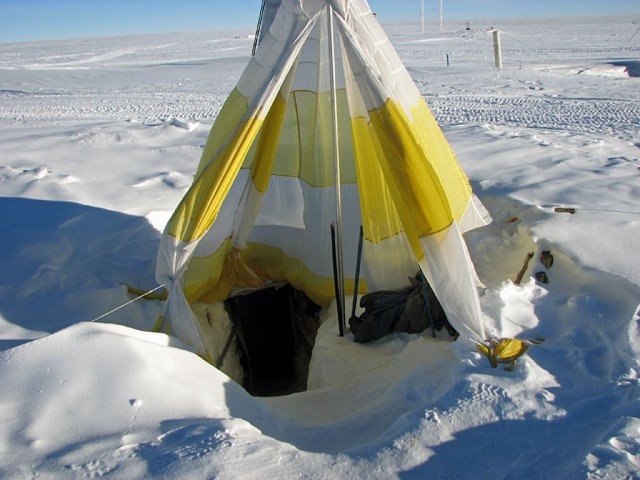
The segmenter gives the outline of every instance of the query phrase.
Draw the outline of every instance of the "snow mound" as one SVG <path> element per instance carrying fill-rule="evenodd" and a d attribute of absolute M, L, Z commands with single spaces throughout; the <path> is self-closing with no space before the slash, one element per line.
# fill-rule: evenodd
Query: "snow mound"
<path fill-rule="evenodd" d="M 166 445 L 173 433 L 173 441 L 185 446 L 185 438 L 174 432 L 181 426 L 192 424 L 196 418 L 214 418 L 206 433 L 210 443 L 219 440 L 222 444 L 229 435 L 223 424 L 232 418 L 226 405 L 255 414 L 263 408 L 240 387 L 191 352 L 178 340 L 163 334 L 147 333 L 122 326 L 94 323 L 80 323 L 59 332 L 0 354 L 0 375 L 3 380 L 0 404 L 14 407 L 17 415 L 4 419 L 0 437 L 0 446 L 14 445 L 11 465 L 0 463 L 2 477 L 18 477 L 26 472 L 23 468 L 46 471 L 55 476 L 65 476 L 65 472 L 80 472 L 91 476 L 113 472 L 141 471 L 138 463 L 151 455 L 156 437 Z M 25 379 L 18 372 L 25 367 L 34 374 Z M 83 425 L 80 437 L 71 425 Z M 201 455 L 207 454 L 207 445 L 199 446 Z M 95 453 L 103 449 L 112 453 L 107 456 Z M 54 465 L 46 459 L 60 457 Z M 161 458 L 152 458 L 152 465 Z M 110 392 L 103 396 L 95 392 Z"/>

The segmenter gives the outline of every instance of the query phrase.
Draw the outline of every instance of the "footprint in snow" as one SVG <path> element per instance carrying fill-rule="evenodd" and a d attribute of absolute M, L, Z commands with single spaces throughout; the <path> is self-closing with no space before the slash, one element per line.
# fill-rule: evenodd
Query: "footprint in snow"
<path fill-rule="evenodd" d="M 146 462 L 149 473 L 153 475 L 161 472 L 177 461 L 194 460 L 202 457 L 218 449 L 231 446 L 230 434 L 218 423 L 209 421 L 203 421 L 204 423 L 187 424 L 171 430 L 160 436 L 154 441 L 121 446 L 117 453 L 129 458 L 140 458 Z"/>

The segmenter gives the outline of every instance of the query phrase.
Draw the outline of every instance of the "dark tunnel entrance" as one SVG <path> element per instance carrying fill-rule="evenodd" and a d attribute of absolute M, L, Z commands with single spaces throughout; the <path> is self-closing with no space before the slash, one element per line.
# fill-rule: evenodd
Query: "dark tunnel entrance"
<path fill-rule="evenodd" d="M 282 286 L 263 289 L 248 294 L 238 295 L 225 300 L 225 307 L 232 321 L 237 327 L 237 343 L 240 347 L 240 357 L 244 372 L 243 387 L 253 396 L 272 396 L 283 395 L 306 390 L 309 364 L 319 322 L 320 307 L 314 303 L 303 293 L 286 284 Z"/>

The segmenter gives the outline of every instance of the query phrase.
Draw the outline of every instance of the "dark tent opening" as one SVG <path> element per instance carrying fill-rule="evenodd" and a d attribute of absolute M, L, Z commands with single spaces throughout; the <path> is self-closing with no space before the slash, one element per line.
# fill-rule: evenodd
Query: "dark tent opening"
<path fill-rule="evenodd" d="M 283 395 L 306 390 L 309 363 L 319 322 L 319 314 L 320 308 L 301 292 L 287 285 L 267 288 L 247 294 L 231 297 L 224 302 L 230 317 L 237 329 L 237 337 L 244 374 L 243 387 L 253 396 L 270 396 Z"/>

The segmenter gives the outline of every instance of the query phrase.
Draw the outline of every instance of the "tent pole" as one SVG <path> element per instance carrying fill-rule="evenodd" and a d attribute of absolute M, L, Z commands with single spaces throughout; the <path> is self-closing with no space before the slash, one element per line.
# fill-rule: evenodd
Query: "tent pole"
<path fill-rule="evenodd" d="M 357 306 L 358 290 L 359 278 L 361 263 L 362 252 L 363 244 L 363 227 L 364 226 L 360 225 L 359 233 L 359 237 L 356 261 L 356 267 L 354 285 L 354 290 L 352 304 L 352 310 L 350 319 L 355 317 L 356 308 Z"/>
<path fill-rule="evenodd" d="M 255 54 L 256 48 L 259 42 L 261 34 L 263 18 L 266 2 L 266 0 L 262 0 L 262 3 L 260 11 L 253 45 L 252 50 L 252 56 L 256 55 Z"/>
<path fill-rule="evenodd" d="M 337 278 L 339 298 L 336 299 L 340 309 L 339 316 L 341 320 L 341 332 L 346 331 L 345 316 L 346 315 L 344 298 L 345 298 L 344 274 L 342 240 L 342 213 L 341 190 L 340 159 L 337 103 L 336 82 L 335 48 L 334 41 L 333 14 L 333 9 L 331 5 L 327 5 L 328 13 L 328 31 L 330 66 L 330 81 L 333 135 L 335 183 L 336 201 L 336 238 L 338 274 Z"/>
<path fill-rule="evenodd" d="M 336 299 L 336 308 L 338 320 L 338 328 L 340 337 L 344 336 L 346 323 L 342 315 L 344 309 L 341 304 L 341 299 L 338 278 L 337 251 L 336 252 L 335 222 L 331 222 L 332 259 L 334 284 Z"/>

